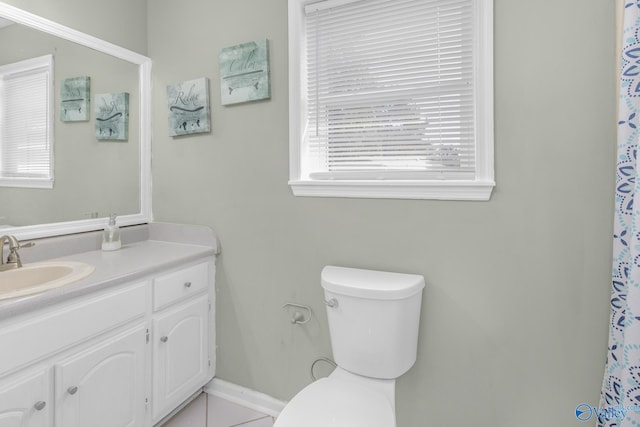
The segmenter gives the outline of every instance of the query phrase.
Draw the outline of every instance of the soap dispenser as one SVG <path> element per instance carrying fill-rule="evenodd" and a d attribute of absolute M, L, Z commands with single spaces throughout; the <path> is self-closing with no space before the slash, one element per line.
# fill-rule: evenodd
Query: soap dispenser
<path fill-rule="evenodd" d="M 103 233 L 102 250 L 105 251 L 111 251 L 121 249 L 120 231 L 116 223 L 116 214 L 110 215 L 108 224 L 105 228 Z"/>

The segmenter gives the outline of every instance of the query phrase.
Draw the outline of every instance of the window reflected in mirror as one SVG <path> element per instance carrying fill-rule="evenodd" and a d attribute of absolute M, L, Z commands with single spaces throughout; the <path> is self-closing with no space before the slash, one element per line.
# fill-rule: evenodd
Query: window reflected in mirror
<path fill-rule="evenodd" d="M 53 169 L 52 94 L 53 90 L 53 55 L 46 55 L 0 66 L 0 187 L 53 188 Z"/>

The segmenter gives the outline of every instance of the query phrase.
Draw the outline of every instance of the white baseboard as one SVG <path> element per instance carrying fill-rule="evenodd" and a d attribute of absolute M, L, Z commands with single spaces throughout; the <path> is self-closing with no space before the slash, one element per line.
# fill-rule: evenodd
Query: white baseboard
<path fill-rule="evenodd" d="M 277 417 L 284 407 L 287 402 L 281 401 L 263 393 L 252 390 L 214 377 L 214 379 L 206 385 L 204 391 L 210 395 L 219 397 L 245 407 L 271 416 Z"/>

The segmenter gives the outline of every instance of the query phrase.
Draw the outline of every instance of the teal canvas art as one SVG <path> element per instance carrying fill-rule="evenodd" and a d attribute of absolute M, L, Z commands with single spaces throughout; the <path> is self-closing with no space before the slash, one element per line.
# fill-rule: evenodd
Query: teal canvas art
<path fill-rule="evenodd" d="M 201 78 L 193 80 L 187 81 L 177 84 L 167 86 L 168 107 L 169 131 L 169 136 L 176 136 L 207 132 L 211 131 L 211 125 L 209 95 L 209 83 L 207 78 Z"/>
<path fill-rule="evenodd" d="M 268 40 L 264 39 L 222 49 L 219 59 L 222 104 L 227 105 L 270 98 L 270 82 L 269 67 Z"/>
<path fill-rule="evenodd" d="M 97 94 L 95 101 L 95 135 L 98 140 L 107 140 L 124 141 L 128 139 L 129 113 L 129 93 L 123 92 L 124 93 Z"/>
<path fill-rule="evenodd" d="M 64 79 L 61 83 L 60 102 L 60 118 L 62 122 L 87 121 L 90 119 L 90 77 L 84 76 Z"/>

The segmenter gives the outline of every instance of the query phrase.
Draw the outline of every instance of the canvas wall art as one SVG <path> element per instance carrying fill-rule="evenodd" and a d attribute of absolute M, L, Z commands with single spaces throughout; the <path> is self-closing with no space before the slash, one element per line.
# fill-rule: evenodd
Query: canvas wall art
<path fill-rule="evenodd" d="M 209 82 L 207 78 L 200 78 L 172 85 L 167 86 L 169 129 L 169 136 L 176 136 L 207 132 L 211 131 L 211 125 L 209 95 Z"/>
<path fill-rule="evenodd" d="M 95 98 L 95 113 L 96 117 L 95 126 L 95 135 L 98 140 L 110 140 L 123 141 L 128 139 L 129 113 L 129 93 L 124 92 L 122 93 L 97 94 Z"/>
<path fill-rule="evenodd" d="M 219 59 L 222 104 L 227 105 L 270 98 L 270 84 L 269 67 L 268 40 L 264 39 L 222 49 Z"/>
<path fill-rule="evenodd" d="M 61 83 L 60 119 L 64 122 L 85 121 L 90 120 L 90 77 L 84 76 L 64 79 Z"/>

